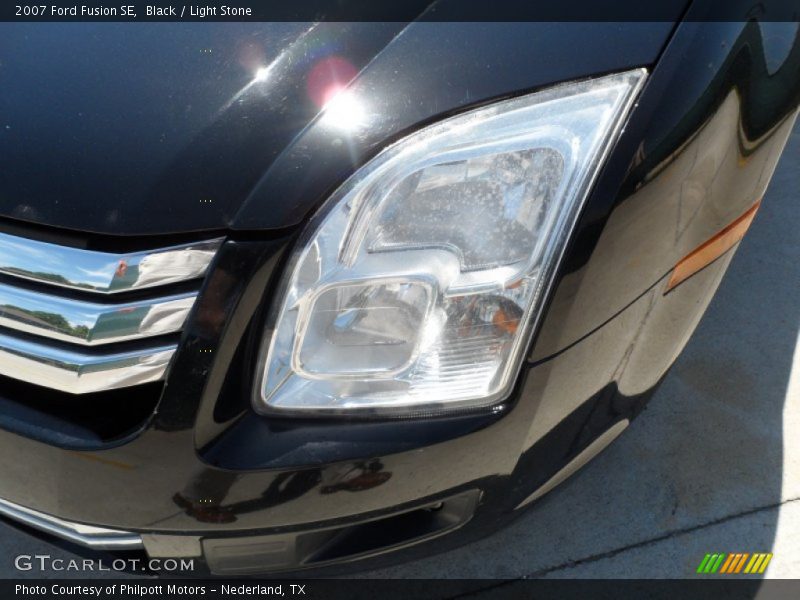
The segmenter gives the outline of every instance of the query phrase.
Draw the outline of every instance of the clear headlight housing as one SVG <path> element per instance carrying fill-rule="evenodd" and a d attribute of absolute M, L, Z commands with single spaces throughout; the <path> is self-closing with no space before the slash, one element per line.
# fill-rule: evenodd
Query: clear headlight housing
<path fill-rule="evenodd" d="M 543 299 L 583 201 L 647 74 L 642 69 L 571 84 L 497 103 L 440 122 L 411 135 L 383 151 L 343 184 L 311 223 L 293 257 L 265 332 L 256 402 L 258 412 L 303 415 L 427 414 L 495 405 L 509 393 L 519 369 Z"/>

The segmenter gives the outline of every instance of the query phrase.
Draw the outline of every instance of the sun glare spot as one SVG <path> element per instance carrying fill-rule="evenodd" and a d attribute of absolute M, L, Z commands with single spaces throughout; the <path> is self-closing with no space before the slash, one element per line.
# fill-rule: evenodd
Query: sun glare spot
<path fill-rule="evenodd" d="M 339 90 L 338 93 L 332 94 L 324 105 L 324 110 L 322 118 L 322 122 L 325 126 L 347 131 L 354 131 L 366 124 L 366 112 L 363 104 L 350 92 L 346 90 Z"/>
<path fill-rule="evenodd" d="M 253 82 L 261 82 L 266 81 L 269 77 L 271 69 L 269 66 L 258 68 L 254 75 Z"/>

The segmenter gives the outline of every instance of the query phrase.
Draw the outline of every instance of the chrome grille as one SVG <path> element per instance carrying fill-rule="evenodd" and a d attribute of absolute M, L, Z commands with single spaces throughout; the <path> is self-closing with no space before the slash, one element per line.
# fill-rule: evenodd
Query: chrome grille
<path fill-rule="evenodd" d="M 121 388 L 162 379 L 176 348 L 176 342 L 164 342 L 163 336 L 180 332 L 195 301 L 200 282 L 221 243 L 221 239 L 133 253 L 118 254 L 73 248 L 0 233 L 0 358 L 0 375 L 74 394 L 81 394 Z M 170 292 L 167 286 L 192 281 L 197 282 L 192 291 Z M 140 339 L 133 351 L 117 344 Z M 126 300 L 121 294 L 142 289 L 134 300 Z"/>

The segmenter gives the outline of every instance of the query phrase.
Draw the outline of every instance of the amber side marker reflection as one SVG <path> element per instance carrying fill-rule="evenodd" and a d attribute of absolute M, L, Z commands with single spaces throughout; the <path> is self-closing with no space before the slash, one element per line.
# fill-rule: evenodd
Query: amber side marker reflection
<path fill-rule="evenodd" d="M 691 252 L 678 262 L 673 270 L 664 292 L 666 293 L 714 261 L 741 240 L 750 226 L 761 203 L 760 199 L 743 214 L 718 233 Z"/>

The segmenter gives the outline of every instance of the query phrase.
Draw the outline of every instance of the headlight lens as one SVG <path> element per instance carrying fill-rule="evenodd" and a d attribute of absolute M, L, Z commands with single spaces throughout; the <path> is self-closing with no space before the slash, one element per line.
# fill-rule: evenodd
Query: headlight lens
<path fill-rule="evenodd" d="M 259 411 L 286 414 L 432 414 L 440 411 L 494 405 L 510 392 L 546 290 L 587 192 L 645 77 L 644 69 L 562 86 L 496 104 L 441 121 L 389 147 L 361 169 L 337 191 L 310 226 L 293 257 L 265 334 L 256 405 Z"/>

